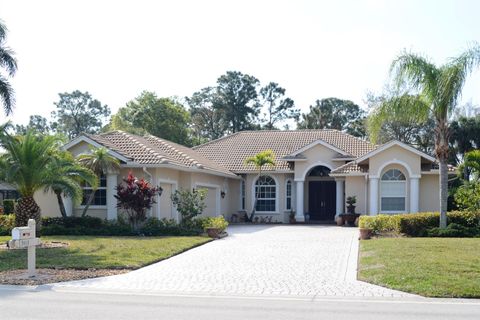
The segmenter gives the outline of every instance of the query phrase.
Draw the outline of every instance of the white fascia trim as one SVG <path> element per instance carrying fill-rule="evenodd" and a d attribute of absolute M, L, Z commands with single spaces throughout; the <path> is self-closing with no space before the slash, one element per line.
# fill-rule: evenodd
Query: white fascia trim
<path fill-rule="evenodd" d="M 365 173 L 334 173 L 332 174 L 332 173 L 328 175 L 330 176 L 336 177 L 340 177 L 357 176 L 366 176 L 369 174 Z"/>
<path fill-rule="evenodd" d="M 74 139 L 69 142 L 62 147 L 65 150 L 67 150 L 81 142 L 85 142 L 97 148 L 102 148 L 100 147 L 106 148 L 109 154 L 122 161 L 127 163 L 132 161 L 130 159 L 120 154 L 101 144 L 100 144 L 93 140 L 83 135 L 81 135 Z"/>
<path fill-rule="evenodd" d="M 320 144 L 321 145 L 326 147 L 343 155 L 349 155 L 347 156 L 351 155 L 345 152 L 345 151 L 338 148 L 328 143 L 323 140 L 319 139 L 301 148 L 290 154 L 290 155 L 294 156 L 315 146 Z"/>
<path fill-rule="evenodd" d="M 333 158 L 330 160 L 335 161 L 353 161 L 357 159 L 353 157 L 349 157 L 351 158 Z"/>
<path fill-rule="evenodd" d="M 359 163 L 393 146 L 397 146 L 401 147 L 430 161 L 435 162 L 436 160 L 435 158 L 428 155 L 408 145 L 397 140 L 392 140 L 386 144 L 362 156 L 358 158 L 357 157 L 356 163 Z"/>
<path fill-rule="evenodd" d="M 309 160 L 305 158 L 288 158 L 282 157 L 284 158 L 280 158 L 280 160 L 290 162 L 304 162 Z"/>
<path fill-rule="evenodd" d="M 262 175 L 275 174 L 277 173 L 282 174 L 288 174 L 286 173 L 294 174 L 294 171 L 292 170 L 277 170 L 273 171 L 267 170 L 262 170 Z M 243 174 L 254 174 L 258 175 L 258 171 L 251 170 L 253 171 L 233 171 L 233 173 L 238 175 Z"/>

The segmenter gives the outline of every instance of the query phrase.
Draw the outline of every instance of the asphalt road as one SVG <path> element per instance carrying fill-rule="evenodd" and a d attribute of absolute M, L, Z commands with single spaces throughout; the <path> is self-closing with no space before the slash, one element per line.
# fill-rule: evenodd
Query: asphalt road
<path fill-rule="evenodd" d="M 0 288 L 0 320 L 18 319 L 25 320 L 30 319 L 61 320 L 72 319 L 135 319 L 193 319 L 198 320 L 227 319 L 231 320 L 270 319 L 280 320 L 313 319 L 349 319 L 364 320 L 387 319 L 391 320 L 404 319 L 440 320 L 445 319 L 479 319 L 480 311 L 480 300 L 440 300 L 436 299 L 394 300 L 330 298 L 301 299 L 296 298 L 234 297 L 209 297 L 148 295 L 106 292 L 77 292 L 42 290 L 24 290 Z"/>

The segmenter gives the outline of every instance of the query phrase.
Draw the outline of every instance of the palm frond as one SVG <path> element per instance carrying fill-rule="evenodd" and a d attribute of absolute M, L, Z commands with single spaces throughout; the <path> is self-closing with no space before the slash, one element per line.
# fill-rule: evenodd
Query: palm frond
<path fill-rule="evenodd" d="M 0 45 L 0 67 L 4 67 L 10 76 L 14 76 L 18 68 L 16 59 L 14 57 L 14 53 L 10 48 L 6 47 L 1 47 Z"/>
<path fill-rule="evenodd" d="M 3 104 L 4 111 L 7 116 L 11 114 L 13 110 L 15 102 L 14 93 L 14 91 L 8 80 L 3 76 L 0 73 L 0 99 L 2 102 L 2 106 Z"/>
<path fill-rule="evenodd" d="M 372 110 L 367 120 L 367 128 L 370 138 L 373 143 L 377 143 L 383 124 L 387 121 L 397 121 L 409 123 L 423 123 L 427 121 L 431 112 L 431 106 L 429 102 L 424 99 L 421 95 L 414 95 L 404 94 L 399 96 L 395 96 L 381 102 Z"/>

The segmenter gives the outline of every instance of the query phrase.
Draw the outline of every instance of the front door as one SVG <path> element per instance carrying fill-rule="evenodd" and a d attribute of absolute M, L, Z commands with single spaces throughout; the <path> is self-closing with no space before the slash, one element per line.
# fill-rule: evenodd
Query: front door
<path fill-rule="evenodd" d="M 334 220 L 336 209 L 336 185 L 335 181 L 309 181 L 309 210 L 310 220 L 323 221 Z"/>

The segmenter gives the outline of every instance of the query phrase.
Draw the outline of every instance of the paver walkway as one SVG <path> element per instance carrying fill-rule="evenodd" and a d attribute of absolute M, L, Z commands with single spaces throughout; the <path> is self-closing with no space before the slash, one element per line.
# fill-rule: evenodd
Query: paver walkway
<path fill-rule="evenodd" d="M 365 283 L 356 280 L 356 273 L 358 249 L 358 229 L 332 226 L 234 226 L 229 228 L 229 237 L 209 243 L 163 261 L 129 273 L 115 276 L 54 284 L 53 288 L 81 288 L 91 290 L 97 290 L 185 294 L 244 295 L 254 296 L 258 295 L 319 296 L 371 296 L 392 297 L 409 296 L 408 294 Z"/>

